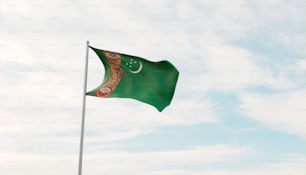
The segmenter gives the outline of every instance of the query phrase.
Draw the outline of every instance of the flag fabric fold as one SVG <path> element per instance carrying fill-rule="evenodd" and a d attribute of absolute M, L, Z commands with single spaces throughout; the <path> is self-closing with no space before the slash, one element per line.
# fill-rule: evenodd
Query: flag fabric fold
<path fill-rule="evenodd" d="M 98 55 L 104 66 L 105 70 L 104 79 L 101 85 L 87 93 L 87 95 L 95 96 L 105 98 L 115 97 L 120 98 L 131 98 L 151 105 L 155 107 L 160 111 L 161 111 L 170 104 L 174 94 L 177 81 L 179 74 L 178 70 L 168 61 L 153 62 L 140 57 L 133 56 L 99 49 L 90 47 Z"/>

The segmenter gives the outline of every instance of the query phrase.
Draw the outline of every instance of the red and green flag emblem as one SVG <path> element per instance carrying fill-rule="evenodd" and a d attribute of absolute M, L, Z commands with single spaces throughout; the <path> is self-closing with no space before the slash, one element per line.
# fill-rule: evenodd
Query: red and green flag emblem
<path fill-rule="evenodd" d="M 91 47 L 98 56 L 104 65 L 105 71 L 104 79 L 101 85 L 86 93 L 88 95 L 106 98 L 114 97 L 121 98 L 131 98 L 152 105 L 161 111 L 170 104 L 173 97 L 179 73 L 177 69 L 168 61 L 152 62 L 140 57 L 133 56 L 119 53 L 102 50 Z"/>

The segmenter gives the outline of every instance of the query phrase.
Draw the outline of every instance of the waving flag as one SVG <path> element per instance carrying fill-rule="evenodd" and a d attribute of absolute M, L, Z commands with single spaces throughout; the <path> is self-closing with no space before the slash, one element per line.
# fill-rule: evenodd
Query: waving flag
<path fill-rule="evenodd" d="M 104 79 L 101 85 L 91 91 L 87 92 L 88 95 L 106 98 L 112 97 L 125 98 L 131 98 L 152 105 L 161 111 L 170 104 L 173 97 L 179 73 L 177 69 L 168 61 L 153 62 L 139 57 L 108 51 L 98 49 L 91 47 L 89 48 L 93 49 L 103 63 L 105 70 L 105 74 Z"/>

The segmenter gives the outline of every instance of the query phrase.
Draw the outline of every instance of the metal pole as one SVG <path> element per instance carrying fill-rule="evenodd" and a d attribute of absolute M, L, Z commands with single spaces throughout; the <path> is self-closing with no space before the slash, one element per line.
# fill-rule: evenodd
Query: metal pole
<path fill-rule="evenodd" d="M 89 45 L 89 41 L 87 41 L 86 44 L 86 54 L 85 67 L 84 84 L 83 97 L 82 114 L 81 132 L 80 143 L 79 159 L 78 174 L 78 175 L 82 175 L 82 167 L 83 155 L 83 151 L 84 133 L 85 119 L 86 101 L 87 82 L 88 65 L 88 61 Z"/>

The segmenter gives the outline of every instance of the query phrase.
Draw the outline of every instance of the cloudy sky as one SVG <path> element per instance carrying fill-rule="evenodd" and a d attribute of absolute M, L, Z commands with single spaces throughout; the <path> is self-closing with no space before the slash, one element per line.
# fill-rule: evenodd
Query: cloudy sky
<path fill-rule="evenodd" d="M 120 175 L 124 174 L 145 175 L 281 175 L 306 175 L 306 169 L 306 31 L 306 22 L 305 18 L 306 4 L 303 0 L 268 0 L 136 0 L 132 1 L 120 0 L 79 0 L 73 1 L 51 0 L 42 1 L 34 0 L 0 0 L 0 77 L 1 83 L 0 102 L 0 174 L 21 175 L 73 175 L 77 173 L 86 40 L 94 47 L 140 56 L 155 61 L 166 59 L 173 63 L 181 72 L 172 104 L 161 113 L 151 106 L 130 99 L 101 99 L 93 97 L 87 97 L 87 107 L 83 172 L 87 175 Z M 104 71 L 97 56 L 90 50 L 89 59 L 88 90 L 94 88 L 103 80 Z"/>

